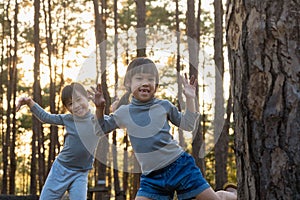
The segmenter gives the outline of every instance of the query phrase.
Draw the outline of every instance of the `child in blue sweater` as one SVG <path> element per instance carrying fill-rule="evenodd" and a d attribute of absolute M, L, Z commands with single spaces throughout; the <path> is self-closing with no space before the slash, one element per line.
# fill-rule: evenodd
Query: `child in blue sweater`
<path fill-rule="evenodd" d="M 140 187 L 136 196 L 136 200 L 147 200 L 151 199 L 156 200 L 172 199 L 176 190 L 178 199 L 190 199 L 195 198 L 201 200 L 213 200 L 224 199 L 233 200 L 237 198 L 235 192 L 219 191 L 215 192 L 203 177 L 200 170 L 196 165 L 192 156 L 185 151 L 171 135 L 169 122 L 185 130 L 193 131 L 199 114 L 195 112 L 195 92 L 197 81 L 193 76 L 189 81 L 186 77 L 181 79 L 185 90 L 183 90 L 186 99 L 186 109 L 185 113 L 181 113 L 171 102 L 155 98 L 155 93 L 157 89 L 159 81 L 158 71 L 155 64 L 148 58 L 141 57 L 134 59 L 129 65 L 125 77 L 124 84 L 127 89 L 127 96 L 132 95 L 131 102 L 127 105 L 122 105 L 110 115 L 103 115 L 105 102 L 100 84 L 94 89 L 95 95 L 94 102 L 96 106 L 96 114 L 103 132 L 107 133 L 119 128 L 126 128 L 136 157 L 141 167 L 142 173 L 140 180 Z"/>
<path fill-rule="evenodd" d="M 73 83 L 63 88 L 61 98 L 63 104 L 70 114 L 51 114 L 47 112 L 29 97 L 23 97 L 19 99 L 17 106 L 17 111 L 24 105 L 29 106 L 32 113 L 42 122 L 54 125 L 61 125 L 65 127 L 65 139 L 63 148 L 55 160 L 48 175 L 40 196 L 40 200 L 56 200 L 61 199 L 65 192 L 68 191 L 70 200 L 83 200 L 87 198 L 88 172 L 92 167 L 94 159 L 93 153 L 96 147 L 99 138 L 96 134 L 95 130 L 100 128 L 95 128 L 95 126 L 99 126 L 93 114 L 90 112 L 87 92 L 81 84 L 77 83 Z"/>

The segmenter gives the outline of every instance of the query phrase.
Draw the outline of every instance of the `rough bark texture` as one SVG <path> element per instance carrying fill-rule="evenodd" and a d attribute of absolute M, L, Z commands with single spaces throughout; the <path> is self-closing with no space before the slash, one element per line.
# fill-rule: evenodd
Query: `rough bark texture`
<path fill-rule="evenodd" d="M 227 37 L 234 103 L 235 139 L 237 162 L 239 199 L 258 199 L 262 200 L 279 199 L 300 199 L 300 123 L 300 86 L 299 82 L 300 68 L 300 2 L 291 0 L 279 0 L 275 2 L 271 0 L 262 1 L 258 0 L 251 1 L 231 0 L 227 6 Z"/>

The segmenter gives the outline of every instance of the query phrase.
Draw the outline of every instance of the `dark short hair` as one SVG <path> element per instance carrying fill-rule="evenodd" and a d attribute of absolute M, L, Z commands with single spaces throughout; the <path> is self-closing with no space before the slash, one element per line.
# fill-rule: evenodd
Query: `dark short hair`
<path fill-rule="evenodd" d="M 78 93 L 82 95 L 87 98 L 88 98 L 87 92 L 85 88 L 80 83 L 74 82 L 69 85 L 65 86 L 62 91 L 61 98 L 63 105 L 66 106 L 67 102 L 71 100 L 72 100 L 73 95 L 77 95 L 75 94 Z"/>
<path fill-rule="evenodd" d="M 156 81 L 155 79 L 156 87 L 157 87 L 159 83 L 159 76 L 157 68 L 154 62 L 150 59 L 146 57 L 138 57 L 134 59 L 129 63 L 125 76 L 124 83 L 125 87 L 126 86 L 126 82 L 130 81 L 135 74 L 140 73 L 149 73 L 155 76 Z"/>

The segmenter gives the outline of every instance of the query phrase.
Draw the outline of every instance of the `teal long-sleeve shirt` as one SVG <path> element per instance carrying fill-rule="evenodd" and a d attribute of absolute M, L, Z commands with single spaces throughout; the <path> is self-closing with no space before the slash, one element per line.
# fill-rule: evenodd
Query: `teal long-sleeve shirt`
<path fill-rule="evenodd" d="M 76 170 L 88 170 L 92 169 L 94 158 L 94 152 L 97 146 L 99 138 L 97 135 L 96 130 L 100 131 L 100 128 L 96 128 L 96 126 L 99 126 L 97 120 L 91 112 L 82 117 L 77 117 L 70 114 L 51 114 L 47 112 L 36 103 L 31 109 L 31 111 L 41 122 L 50 124 L 55 125 L 61 125 L 65 127 L 64 145 L 62 149 L 56 159 L 64 166 L 69 169 Z"/>
<path fill-rule="evenodd" d="M 153 171 L 160 169 L 167 166 L 176 160 L 184 151 L 183 149 L 173 137 L 170 133 L 170 127 L 169 122 L 184 130 L 191 131 L 194 129 L 199 114 L 190 112 L 188 110 L 184 113 L 179 112 L 177 108 L 170 102 L 166 100 L 161 100 L 154 98 L 147 102 L 141 102 L 134 98 L 133 98 L 130 104 L 122 106 L 110 115 L 105 115 L 104 118 L 98 120 L 104 133 L 108 133 L 118 128 L 126 128 L 135 154 L 141 168 L 143 174 L 148 174 Z"/>

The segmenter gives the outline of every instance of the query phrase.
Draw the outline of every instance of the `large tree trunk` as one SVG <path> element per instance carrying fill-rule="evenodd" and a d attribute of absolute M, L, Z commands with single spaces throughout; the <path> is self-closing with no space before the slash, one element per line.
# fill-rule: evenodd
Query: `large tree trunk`
<path fill-rule="evenodd" d="M 239 198 L 243 200 L 300 199 L 300 156 L 299 152 L 300 142 L 299 126 L 300 122 L 300 87 L 299 83 L 300 59 L 300 44 L 299 25 L 300 9 L 299 2 L 288 0 L 275 1 L 270 0 L 262 1 L 258 0 L 254 1 L 237 1 L 231 0 L 228 5 L 228 16 L 227 36 L 233 91 L 235 131 L 236 137 L 235 142 L 237 159 L 238 187 Z"/>

